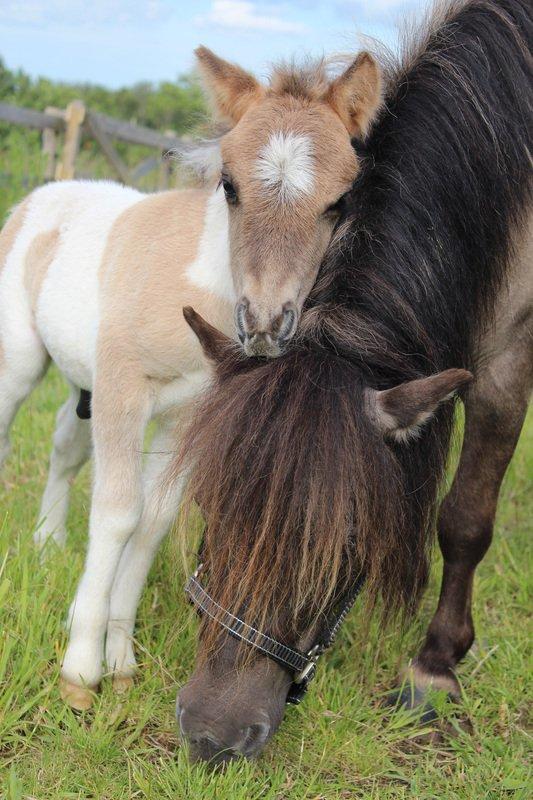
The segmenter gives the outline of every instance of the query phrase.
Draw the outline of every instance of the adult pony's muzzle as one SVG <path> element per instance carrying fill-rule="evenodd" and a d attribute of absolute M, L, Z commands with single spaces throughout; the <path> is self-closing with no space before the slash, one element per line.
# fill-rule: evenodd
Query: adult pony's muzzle
<path fill-rule="evenodd" d="M 291 301 L 284 303 L 280 310 L 272 315 L 270 311 L 266 311 L 259 308 L 254 309 L 247 298 L 243 297 L 238 303 L 235 310 L 235 319 L 238 336 L 247 356 L 276 357 L 282 353 L 285 347 L 296 331 L 298 320 L 298 312 L 295 304 Z"/>
<path fill-rule="evenodd" d="M 178 699 L 176 714 L 181 734 L 189 747 L 190 761 L 197 762 L 204 761 L 215 767 L 240 757 L 252 758 L 260 752 L 269 737 L 270 725 L 267 713 L 259 713 L 252 719 L 240 718 L 236 721 L 225 719 L 209 719 L 201 705 L 196 708 L 189 706 L 184 709 Z"/>
<path fill-rule="evenodd" d="M 176 707 L 176 714 L 181 736 L 187 744 L 191 762 L 206 761 L 212 766 L 220 765 L 241 757 L 250 759 L 258 756 L 281 723 L 285 711 L 287 694 L 291 683 L 290 674 L 266 657 L 259 657 L 252 663 L 242 668 L 236 667 L 238 644 L 229 635 L 222 644 L 215 663 L 209 664 L 201 660 L 187 684 L 179 692 Z"/>

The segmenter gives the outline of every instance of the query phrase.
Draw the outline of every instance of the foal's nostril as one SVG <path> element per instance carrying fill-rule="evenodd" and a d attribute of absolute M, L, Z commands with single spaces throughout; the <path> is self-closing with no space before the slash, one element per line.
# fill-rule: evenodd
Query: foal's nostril
<path fill-rule="evenodd" d="M 296 327 L 297 317 L 294 309 L 292 306 L 284 309 L 281 323 L 279 328 L 278 339 L 281 342 L 285 342 L 293 336 Z"/>
<path fill-rule="evenodd" d="M 242 301 L 237 304 L 235 311 L 235 322 L 239 340 L 243 343 L 246 337 L 247 332 L 246 325 L 246 313 L 249 306 L 248 301 Z"/>

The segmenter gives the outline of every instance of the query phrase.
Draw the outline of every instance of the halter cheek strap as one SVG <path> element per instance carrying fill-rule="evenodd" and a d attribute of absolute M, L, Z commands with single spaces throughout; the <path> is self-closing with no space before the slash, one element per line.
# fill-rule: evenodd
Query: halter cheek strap
<path fill-rule="evenodd" d="M 202 568 L 202 564 L 188 580 L 185 587 L 186 594 L 199 613 L 210 617 L 235 638 L 258 650 L 287 670 L 293 675 L 293 680 L 287 696 L 287 703 L 299 704 L 307 689 L 308 685 L 315 675 L 318 658 L 334 641 L 342 623 L 362 588 L 364 578 L 359 576 L 344 602 L 336 611 L 333 617 L 328 620 L 311 648 L 305 653 L 282 643 L 255 628 L 225 609 L 213 599 L 200 583 L 199 578 Z"/>

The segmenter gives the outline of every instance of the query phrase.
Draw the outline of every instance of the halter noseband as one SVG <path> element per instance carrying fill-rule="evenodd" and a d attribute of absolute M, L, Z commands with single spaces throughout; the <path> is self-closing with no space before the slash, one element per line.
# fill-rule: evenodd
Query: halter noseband
<path fill-rule="evenodd" d="M 307 652 L 303 653 L 280 642 L 255 628 L 225 609 L 213 599 L 200 583 L 199 578 L 203 566 L 202 563 L 188 580 L 185 587 L 186 594 L 199 613 L 207 615 L 227 631 L 230 635 L 252 647 L 271 659 L 294 675 L 287 697 L 287 703 L 298 704 L 305 694 L 309 684 L 315 675 L 318 658 L 332 645 L 343 622 L 361 590 L 364 580 L 363 575 L 359 576 L 344 601 L 337 606 L 334 613 L 321 630 L 314 644 Z"/>

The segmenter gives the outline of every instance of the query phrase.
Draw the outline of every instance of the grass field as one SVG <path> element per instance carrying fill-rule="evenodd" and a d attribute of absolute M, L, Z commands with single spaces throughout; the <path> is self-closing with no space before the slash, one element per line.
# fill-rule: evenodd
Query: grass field
<path fill-rule="evenodd" d="M 533 414 L 529 420 L 504 484 L 494 545 L 477 573 L 475 610 L 477 642 L 460 670 L 465 702 L 458 717 L 441 701 L 441 719 L 435 728 L 422 727 L 409 713 L 386 714 L 379 702 L 403 662 L 415 652 L 435 603 L 438 582 L 434 579 L 416 622 L 402 639 L 393 631 L 382 632 L 375 623 L 368 631 L 358 610 L 351 615 L 334 650 L 328 654 L 303 705 L 289 708 L 283 726 L 258 762 L 232 764 L 224 774 L 210 775 L 204 768 L 190 767 L 176 734 L 174 704 L 177 688 L 185 681 L 193 663 L 195 621 L 182 595 L 183 576 L 175 544 L 169 540 L 158 557 L 142 601 L 137 632 L 137 648 L 142 666 L 138 683 L 127 697 L 114 695 L 106 683 L 93 711 L 76 717 L 58 697 L 58 672 L 65 641 L 63 622 L 82 565 L 89 498 L 89 473 L 87 468 L 74 487 L 69 546 L 41 565 L 30 540 L 45 476 L 55 411 L 66 391 L 54 369 L 19 414 L 13 433 L 13 450 L 0 481 L 0 796 L 9 800 L 83 798 L 114 800 L 125 798 L 216 798 L 220 800 L 351 798 L 416 798 L 420 800 L 530 798 L 528 766 L 531 740 L 527 733 L 528 694 L 531 690 L 531 664 L 528 660 L 528 565 L 533 527 Z"/>

